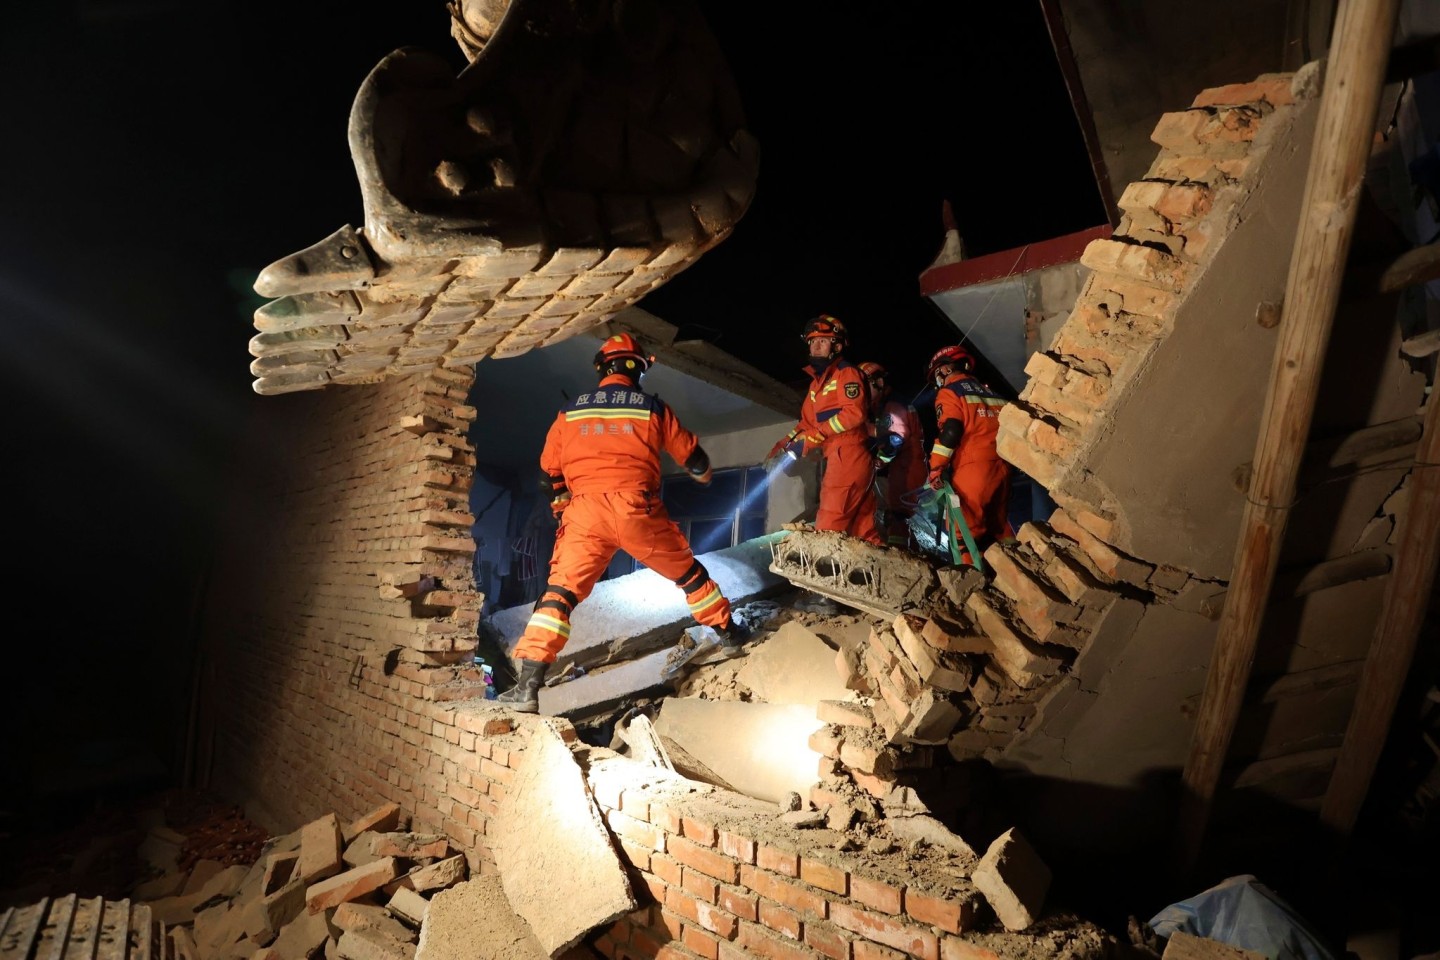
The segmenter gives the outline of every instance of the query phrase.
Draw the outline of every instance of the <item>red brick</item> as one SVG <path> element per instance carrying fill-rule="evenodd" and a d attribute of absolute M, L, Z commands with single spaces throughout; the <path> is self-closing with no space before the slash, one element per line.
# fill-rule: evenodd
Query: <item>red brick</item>
<path fill-rule="evenodd" d="M 850 960 L 851 952 L 851 940 L 836 927 L 824 921 L 807 919 L 804 925 L 804 942 L 831 960 Z"/>
<path fill-rule="evenodd" d="M 660 912 L 660 918 L 662 926 L 668 933 L 671 939 L 680 939 L 682 935 L 683 931 L 682 915 L 663 909 Z"/>
<path fill-rule="evenodd" d="M 492 759 L 482 759 L 480 763 L 480 770 L 482 775 L 492 780 L 509 785 L 514 778 L 514 771 Z"/>
<path fill-rule="evenodd" d="M 649 848 L 622 837 L 619 841 L 620 851 L 624 860 L 637 869 L 643 871 L 647 871 L 651 868 L 649 863 L 651 854 Z"/>
<path fill-rule="evenodd" d="M 809 736 L 807 744 L 811 750 L 825 757 L 838 758 L 840 749 L 843 743 L 843 737 L 834 726 L 825 726 L 816 730 Z"/>
<path fill-rule="evenodd" d="M 961 933 L 973 927 L 977 916 L 977 906 L 973 896 L 942 898 L 929 896 L 909 888 L 905 893 L 905 913 L 918 922 L 939 927 L 950 933 Z"/>
<path fill-rule="evenodd" d="M 651 856 L 650 868 L 653 873 L 668 883 L 678 885 L 682 883 L 682 867 L 678 862 L 663 854 L 655 854 Z"/>
<path fill-rule="evenodd" d="M 852 932 L 925 960 L 938 960 L 938 942 L 936 936 L 931 932 L 882 915 L 858 909 L 844 903 L 831 903 L 830 919 L 837 925 Z"/>
<path fill-rule="evenodd" d="M 852 875 L 850 879 L 850 897 L 865 905 L 890 914 L 900 914 L 902 907 L 902 888 L 885 882 Z"/>
<path fill-rule="evenodd" d="M 681 817 L 682 833 L 685 838 L 708 847 L 715 847 L 717 838 L 717 832 L 714 826 L 689 817 Z"/>
<path fill-rule="evenodd" d="M 940 941 L 940 960 L 1000 960 L 997 954 L 987 948 L 976 944 L 972 944 L 959 937 L 947 936 Z"/>
<path fill-rule="evenodd" d="M 722 882 L 734 884 L 739 878 L 739 865 L 734 861 L 715 851 L 699 846 L 692 842 L 678 837 L 671 837 L 668 844 L 668 853 L 680 862 Z"/>
<path fill-rule="evenodd" d="M 740 921 L 729 913 L 709 904 L 703 903 L 697 903 L 697 921 L 702 928 L 724 939 L 733 939 L 737 934 Z"/>
<path fill-rule="evenodd" d="M 854 943 L 853 947 L 855 960 L 904 960 L 906 954 L 874 943 L 866 940 L 859 940 Z"/>
<path fill-rule="evenodd" d="M 707 903 L 716 903 L 718 896 L 719 883 L 707 876 L 692 869 L 684 869 L 683 874 L 682 887 L 690 894 Z"/>
<path fill-rule="evenodd" d="M 668 885 L 656 877 L 642 873 L 640 877 L 645 886 L 649 891 L 650 895 L 654 902 L 664 904 L 667 895 Z"/>
<path fill-rule="evenodd" d="M 1287 75 L 1276 75 L 1245 83 L 1237 83 L 1204 90 L 1192 101 L 1192 108 L 1244 104 L 1265 101 L 1274 106 L 1282 106 L 1295 103 L 1291 87 L 1291 77 Z"/>
<path fill-rule="evenodd" d="M 649 929 L 636 927 L 632 934 L 629 946 L 632 950 L 644 956 L 653 958 L 657 956 L 663 945 Z"/>
<path fill-rule="evenodd" d="M 815 951 L 777 936 L 757 924 L 742 923 L 738 942 L 741 947 L 768 960 L 812 960 L 819 956 Z"/>
<path fill-rule="evenodd" d="M 611 829 L 620 837 L 655 852 L 664 852 L 666 848 L 666 838 L 664 833 L 653 825 L 618 812 L 611 812 L 604 816 Z"/>
<path fill-rule="evenodd" d="M 605 957 L 614 958 L 616 954 L 616 944 L 608 934 L 598 937 L 594 944 L 594 948 L 600 955 Z"/>
<path fill-rule="evenodd" d="M 712 935 L 693 927 L 686 927 L 681 938 L 684 946 L 708 960 L 718 960 L 719 952 L 719 940 Z"/>
<path fill-rule="evenodd" d="M 624 790 L 621 794 L 620 810 L 627 815 L 642 821 L 649 822 L 650 818 L 649 804 L 647 796 L 643 791 L 631 790 Z"/>
<path fill-rule="evenodd" d="M 817 887 L 842 895 L 848 895 L 848 876 L 846 870 L 806 858 L 802 858 L 800 868 L 801 879 Z"/>
<path fill-rule="evenodd" d="M 682 830 L 681 823 L 682 819 L 676 811 L 658 805 L 652 802 L 650 806 L 650 822 L 670 834 L 680 834 Z"/>
<path fill-rule="evenodd" d="M 692 922 L 698 922 L 698 902 L 692 897 L 679 888 L 669 887 L 666 893 L 664 904 L 667 909 Z"/>
<path fill-rule="evenodd" d="M 693 960 L 693 956 L 687 951 L 683 949 L 675 943 L 669 943 L 662 945 L 656 956 L 656 960 Z"/>
<path fill-rule="evenodd" d="M 758 920 L 758 897 L 747 893 L 737 888 L 721 886 L 719 894 L 719 906 L 739 918 L 752 921 Z"/>
<path fill-rule="evenodd" d="M 741 868 L 741 883 L 765 898 L 775 901 L 798 910 L 822 917 L 826 915 L 827 902 L 824 897 L 796 884 L 764 871 L 747 866 Z"/>
<path fill-rule="evenodd" d="M 799 916 L 793 911 L 767 900 L 761 900 L 759 906 L 759 919 L 764 926 L 791 939 L 801 940 L 801 922 Z"/>
<path fill-rule="evenodd" d="M 722 830 L 719 835 L 719 845 L 721 852 L 743 864 L 754 864 L 756 855 L 756 844 L 752 839 L 738 834 Z"/>

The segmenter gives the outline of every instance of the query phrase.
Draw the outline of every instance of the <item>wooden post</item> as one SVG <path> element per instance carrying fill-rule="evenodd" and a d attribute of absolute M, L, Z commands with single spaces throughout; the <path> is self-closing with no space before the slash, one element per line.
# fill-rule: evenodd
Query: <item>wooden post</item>
<path fill-rule="evenodd" d="M 1432 386 L 1423 433 L 1411 475 L 1408 508 L 1402 518 L 1394 568 L 1386 585 L 1381 616 L 1364 666 L 1342 746 L 1321 806 L 1320 821 L 1343 835 L 1350 834 L 1364 800 L 1413 657 L 1440 562 L 1440 395 Z"/>
<path fill-rule="evenodd" d="M 1246 691 L 1295 487 L 1295 481 L 1313 416 L 1316 395 L 1350 244 L 1377 115 L 1379 95 L 1397 14 L 1398 0 L 1341 0 L 1329 51 L 1310 163 L 1288 275 L 1281 324 L 1228 593 L 1184 772 L 1177 840 L 1180 872 L 1189 873 L 1196 863 L 1215 794 Z"/>

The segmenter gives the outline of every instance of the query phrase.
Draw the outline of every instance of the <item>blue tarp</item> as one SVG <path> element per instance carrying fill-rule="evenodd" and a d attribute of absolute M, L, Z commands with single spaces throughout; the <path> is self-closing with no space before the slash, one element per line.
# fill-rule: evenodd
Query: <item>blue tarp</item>
<path fill-rule="evenodd" d="M 1276 894 L 1250 874 L 1231 877 L 1193 897 L 1166 907 L 1149 920 L 1149 924 L 1158 936 L 1168 939 L 1174 932 L 1180 931 L 1256 952 L 1274 960 L 1340 960 L 1317 933 Z"/>

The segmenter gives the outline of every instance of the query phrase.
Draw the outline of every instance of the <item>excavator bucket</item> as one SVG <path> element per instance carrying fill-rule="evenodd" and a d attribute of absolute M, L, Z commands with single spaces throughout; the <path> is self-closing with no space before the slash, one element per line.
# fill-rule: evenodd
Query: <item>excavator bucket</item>
<path fill-rule="evenodd" d="M 264 395 L 381 380 L 385 377 L 518 355 L 595 327 L 671 278 L 729 235 L 753 199 L 759 159 L 730 70 L 697 6 L 687 0 L 515 0 L 511 3 L 455 0 L 452 31 L 471 63 L 456 76 L 444 59 L 423 50 L 405 47 L 386 56 L 362 83 L 351 110 L 348 139 L 362 194 L 364 220 L 265 267 L 253 287 L 270 301 L 256 311 L 250 348 L 255 391 Z"/>

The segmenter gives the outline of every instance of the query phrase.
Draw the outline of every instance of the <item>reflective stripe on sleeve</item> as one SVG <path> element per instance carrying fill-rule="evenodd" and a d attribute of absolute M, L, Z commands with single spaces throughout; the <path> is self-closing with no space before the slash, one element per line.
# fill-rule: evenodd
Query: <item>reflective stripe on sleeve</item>
<path fill-rule="evenodd" d="M 565 638 L 569 637 L 571 628 L 569 622 L 536 611 L 529 619 L 527 623 L 527 629 L 532 627 L 553 632 Z"/>

